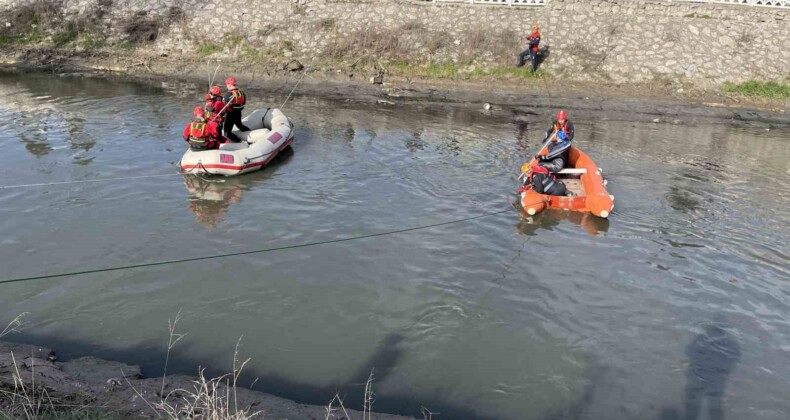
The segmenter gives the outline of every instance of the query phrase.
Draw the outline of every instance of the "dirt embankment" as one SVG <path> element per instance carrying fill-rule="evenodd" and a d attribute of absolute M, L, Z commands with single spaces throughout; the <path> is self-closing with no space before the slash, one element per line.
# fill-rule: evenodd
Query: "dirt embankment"
<path fill-rule="evenodd" d="M 203 61 L 190 56 L 171 56 L 141 49 L 130 52 L 104 51 L 81 51 L 24 46 L 6 47 L 4 57 L 0 63 L 6 71 L 43 71 L 58 76 L 117 78 L 160 85 L 164 82 L 193 84 L 198 87 L 206 85 L 208 76 L 218 68 L 217 81 L 229 75 L 236 76 L 243 88 L 257 90 L 264 94 L 295 95 L 308 95 L 384 104 L 419 102 L 436 102 L 464 106 L 510 110 L 515 114 L 537 114 L 549 116 L 559 108 L 572 109 L 577 117 L 588 119 L 617 119 L 653 122 L 686 123 L 721 121 L 737 124 L 757 124 L 768 128 L 790 124 L 790 101 L 736 96 L 715 91 L 687 89 L 669 83 L 607 84 L 596 82 L 573 82 L 544 78 L 524 80 L 455 80 L 409 77 L 385 73 L 382 84 L 372 84 L 370 78 L 376 71 L 365 63 L 341 67 L 313 67 L 294 60 L 269 61 L 252 65 L 244 62 Z M 275 108 L 280 104 L 267 104 Z"/>
<path fill-rule="evenodd" d="M 185 81 L 203 85 L 218 63 L 222 64 L 218 79 L 234 74 L 244 87 L 286 94 L 301 80 L 296 93 L 388 102 L 429 101 L 522 108 L 547 108 L 548 114 L 560 107 L 602 113 L 605 119 L 620 113 L 647 115 L 647 120 L 685 121 L 687 111 L 678 112 L 678 104 L 719 109 L 715 111 L 696 111 L 691 114 L 732 120 L 753 119 L 749 110 L 760 110 L 769 121 L 783 121 L 790 110 L 790 99 L 766 99 L 725 93 L 721 85 L 705 83 L 710 77 L 689 78 L 660 72 L 649 78 L 616 79 L 601 76 L 601 60 L 593 60 L 594 66 L 576 55 L 586 48 L 559 48 L 582 29 L 578 28 L 561 37 L 548 32 L 543 35 L 557 47 L 535 76 L 526 69 L 515 69 L 515 54 L 521 47 L 518 28 L 527 21 L 573 17 L 573 28 L 587 23 L 586 13 L 621 13 L 619 5 L 558 0 L 543 8 L 491 8 L 443 7 L 417 2 L 366 2 L 362 4 L 324 0 L 275 1 L 267 7 L 280 13 L 264 13 L 238 0 L 235 7 L 214 4 L 188 9 L 181 1 L 164 8 L 158 1 L 116 2 L 108 0 L 16 0 L 0 7 L 0 62 L 13 69 L 48 71 L 55 74 L 76 73 L 82 76 L 121 77 L 154 81 Z M 690 20 L 705 27 L 694 36 L 720 39 L 709 31 L 710 19 L 693 18 L 680 7 L 661 2 L 629 11 L 638 19 L 647 12 L 662 16 L 685 28 Z M 761 10 L 713 7 L 711 16 L 730 26 L 733 14 L 751 13 L 753 19 L 765 22 L 767 30 L 785 30 L 773 20 L 780 18 Z M 618 52 L 633 65 L 641 62 L 635 58 L 651 35 L 637 31 L 644 23 L 610 31 L 607 36 L 641 45 L 633 51 Z M 459 25 L 458 19 L 477 20 L 481 15 L 516 26 L 487 31 L 480 27 Z M 697 59 L 671 60 L 676 67 L 686 61 L 705 63 L 708 68 L 717 52 L 705 49 Z M 573 58 L 572 71 L 559 71 L 555 62 Z M 383 73 L 383 84 L 370 84 L 371 76 Z M 651 63 L 670 66 L 664 59 L 642 57 Z M 445 40 L 432 48 L 421 45 L 429 40 Z M 787 69 L 779 68 L 770 75 L 782 78 Z M 453 29 L 449 32 L 436 32 L 438 25 Z M 617 46 L 607 44 L 607 51 L 619 51 Z M 655 56 L 671 51 L 671 47 L 662 48 Z M 242 25 L 234 10 L 245 16 Z M 393 21 L 394 12 L 403 22 Z"/>
<path fill-rule="evenodd" d="M 293 95 L 311 95 L 382 103 L 413 102 L 437 102 L 482 107 L 487 103 L 495 107 L 532 110 L 545 108 L 548 115 L 560 107 L 586 112 L 605 113 L 604 119 L 623 115 L 627 119 L 669 122 L 692 122 L 698 118 L 741 121 L 761 121 L 771 124 L 787 124 L 790 120 L 790 101 L 736 96 L 719 92 L 679 88 L 673 85 L 652 82 L 637 84 L 607 84 L 596 82 L 573 82 L 543 78 L 524 80 L 451 80 L 400 76 L 385 73 L 382 84 L 369 83 L 374 70 L 364 65 L 328 68 L 305 66 L 294 60 L 275 61 L 253 65 L 244 62 L 204 61 L 188 56 L 173 57 L 140 50 L 128 53 L 105 51 L 80 52 L 72 50 L 19 46 L 5 49 L 0 65 L 7 71 L 42 71 L 58 76 L 117 78 L 153 83 L 170 82 L 194 83 L 198 86 L 206 84 L 207 78 L 219 65 L 218 80 L 228 75 L 236 76 L 244 88 L 285 95 L 295 89 Z"/>
<path fill-rule="evenodd" d="M 35 413 L 41 415 L 60 413 L 59 418 L 89 418 L 90 413 L 100 417 L 153 419 L 158 418 L 192 418 L 208 414 L 208 399 L 220 406 L 224 405 L 232 411 L 245 410 L 249 416 L 240 418 L 293 419 L 326 419 L 327 407 L 307 405 L 240 387 L 228 389 L 225 384 L 233 381 L 231 374 L 220 381 L 202 382 L 199 378 L 180 375 L 167 376 L 163 386 L 162 378 L 144 378 L 139 367 L 90 357 L 86 357 L 64 362 L 58 361 L 54 350 L 42 347 L 0 341 L 0 417 L 28 418 Z M 363 418 L 363 412 L 342 408 L 333 400 L 334 418 Z M 408 417 L 374 413 L 371 418 L 386 420 L 404 420 Z M 197 401 L 194 394 L 199 394 L 201 400 Z"/>

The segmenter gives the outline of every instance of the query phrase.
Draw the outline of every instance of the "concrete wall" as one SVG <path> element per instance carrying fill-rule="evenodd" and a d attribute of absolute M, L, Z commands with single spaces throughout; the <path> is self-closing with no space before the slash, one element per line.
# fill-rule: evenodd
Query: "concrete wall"
<path fill-rule="evenodd" d="M 525 45 L 530 26 L 534 23 L 542 25 L 543 45 L 549 45 L 551 54 L 542 68 L 550 73 L 576 79 L 595 79 L 619 81 L 639 81 L 657 78 L 683 78 L 716 84 L 726 81 L 738 82 L 753 79 L 782 81 L 790 75 L 790 11 L 783 9 L 660 1 L 621 0 L 551 0 L 545 7 L 516 7 L 434 3 L 402 0 L 224 0 L 213 2 L 192 0 L 50 0 L 58 3 L 66 19 L 88 18 L 100 21 L 103 32 L 117 42 L 129 37 L 130 22 L 156 23 L 154 47 L 160 52 L 194 54 L 198 45 L 215 44 L 223 48 L 219 56 L 251 57 L 260 54 L 298 58 L 304 61 L 338 59 L 352 60 L 365 55 L 418 63 L 455 63 L 468 69 L 515 64 L 517 54 Z M 43 0 L 0 0 L 0 10 L 8 10 Z"/>

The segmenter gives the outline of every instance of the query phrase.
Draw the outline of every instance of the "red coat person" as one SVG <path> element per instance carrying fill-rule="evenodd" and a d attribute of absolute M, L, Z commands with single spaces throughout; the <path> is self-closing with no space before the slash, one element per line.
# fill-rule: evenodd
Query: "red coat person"
<path fill-rule="evenodd" d="M 188 142 L 193 150 L 206 150 L 219 148 L 219 144 L 225 141 L 219 131 L 219 127 L 216 121 L 206 120 L 203 107 L 197 106 L 193 110 L 194 120 L 187 124 L 183 132 L 183 139 Z"/>

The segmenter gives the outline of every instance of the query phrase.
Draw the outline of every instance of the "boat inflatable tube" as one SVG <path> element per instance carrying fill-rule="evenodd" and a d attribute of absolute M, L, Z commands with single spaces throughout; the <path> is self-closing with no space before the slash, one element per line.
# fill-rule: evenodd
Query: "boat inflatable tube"
<path fill-rule="evenodd" d="M 242 119 L 242 123 L 252 130 L 245 132 L 234 130 L 235 134 L 242 140 L 238 143 L 228 143 L 220 145 L 219 149 L 197 151 L 188 149 L 178 164 L 184 172 L 199 174 L 212 174 L 230 176 L 246 173 L 261 169 L 293 141 L 293 125 L 287 117 L 278 109 L 257 109 Z"/>

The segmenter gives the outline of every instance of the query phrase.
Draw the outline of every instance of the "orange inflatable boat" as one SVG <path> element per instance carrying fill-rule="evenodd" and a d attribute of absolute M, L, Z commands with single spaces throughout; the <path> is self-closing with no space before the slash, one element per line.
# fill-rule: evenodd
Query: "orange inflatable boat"
<path fill-rule="evenodd" d="M 568 191 L 573 193 L 573 196 L 556 196 L 540 194 L 531 189 L 520 189 L 520 202 L 525 211 L 530 215 L 534 215 L 546 208 L 552 208 L 583 212 L 589 212 L 597 217 L 607 218 L 614 207 L 614 197 L 607 192 L 601 170 L 590 157 L 577 148 L 572 146 L 569 151 L 569 161 L 566 167 L 555 175 L 565 184 Z M 522 173 L 526 173 L 534 161 L 522 165 Z M 539 154 L 546 154 L 545 147 Z"/>

